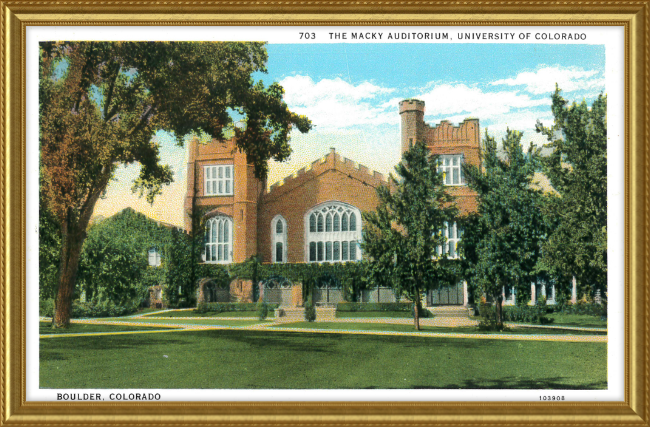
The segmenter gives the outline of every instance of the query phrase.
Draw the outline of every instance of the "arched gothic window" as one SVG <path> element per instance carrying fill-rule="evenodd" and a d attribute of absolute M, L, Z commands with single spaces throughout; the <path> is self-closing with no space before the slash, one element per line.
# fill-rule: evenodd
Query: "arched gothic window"
<path fill-rule="evenodd" d="M 283 263 L 287 262 L 287 229 L 286 220 L 281 215 L 277 215 L 271 222 L 271 238 L 272 262 L 277 263 Z"/>
<path fill-rule="evenodd" d="M 232 262 L 233 238 L 233 232 L 232 219 L 225 216 L 215 216 L 207 221 L 206 226 L 205 262 L 212 263 L 228 263 Z"/>
<path fill-rule="evenodd" d="M 356 225 L 361 222 L 360 210 L 350 205 L 338 202 L 328 202 L 318 206 L 307 212 L 305 218 L 306 238 L 306 250 L 305 259 L 309 262 L 335 262 L 356 261 L 361 259 L 361 252 L 359 246 L 361 238 L 361 227 Z"/>

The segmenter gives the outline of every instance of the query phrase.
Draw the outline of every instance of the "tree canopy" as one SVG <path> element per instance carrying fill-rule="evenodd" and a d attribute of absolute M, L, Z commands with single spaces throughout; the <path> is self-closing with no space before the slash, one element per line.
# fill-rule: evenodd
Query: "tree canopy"
<path fill-rule="evenodd" d="M 290 155 L 289 134 L 292 126 L 305 133 L 311 126 L 309 120 L 290 111 L 282 98 L 284 89 L 276 82 L 268 86 L 253 80 L 253 73 L 266 71 L 267 53 L 262 43 L 171 42 L 43 42 L 41 46 L 39 98 L 41 169 L 41 185 L 48 207 L 61 223 L 61 254 L 55 325 L 63 327 L 69 323 L 70 303 L 86 229 L 97 200 L 104 192 L 118 166 L 138 162 L 142 167 L 133 187 L 150 201 L 173 179 L 169 166 L 161 164 L 159 144 L 152 138 L 157 130 L 165 130 L 175 135 L 180 145 L 184 136 L 193 131 L 202 131 L 218 139 L 223 138 L 225 129 L 235 133 L 238 148 L 245 152 L 259 179 L 266 176 L 269 158 L 282 161 Z M 246 126 L 232 126 L 238 116 Z"/>
<path fill-rule="evenodd" d="M 529 293 L 540 251 L 540 246 L 546 230 L 545 219 L 540 213 L 544 201 L 540 190 L 531 186 L 533 176 L 538 165 L 538 151 L 531 146 L 525 154 L 521 145 L 522 133 L 509 130 L 502 141 L 505 158 L 499 158 L 496 140 L 486 132 L 482 156 L 482 169 L 472 165 L 465 165 L 464 170 L 469 186 L 478 193 L 479 200 L 478 213 L 467 221 L 461 247 L 469 265 L 468 272 L 472 283 L 481 292 L 494 299 L 497 307 L 497 324 L 502 324 L 501 309 L 503 298 L 503 288 L 516 287 L 516 294 L 523 296 Z"/>
<path fill-rule="evenodd" d="M 389 186 L 381 186 L 377 187 L 378 206 L 375 212 L 364 212 L 363 239 L 362 247 L 369 258 L 368 270 L 375 282 L 393 288 L 397 294 L 405 296 L 415 304 L 415 328 L 419 329 L 419 310 L 422 297 L 426 290 L 450 284 L 456 280 L 455 271 L 446 255 L 437 256 L 437 247 L 446 245 L 445 238 L 441 231 L 448 222 L 453 222 L 459 214 L 452 197 L 444 190 L 442 174 L 438 172 L 438 159 L 430 154 L 429 150 L 423 142 L 419 142 L 403 155 L 402 162 L 395 167 L 397 177 L 390 175 Z"/>
<path fill-rule="evenodd" d="M 559 194 L 552 202 L 551 209 L 557 220 L 557 225 L 543 246 L 543 263 L 555 274 L 567 280 L 572 276 L 576 277 L 582 292 L 593 295 L 596 290 L 606 291 L 607 287 L 607 96 L 599 95 L 590 108 L 585 101 L 571 104 L 561 96 L 561 91 L 557 86 L 552 98 L 552 110 L 555 124 L 551 127 L 545 127 L 538 122 L 537 131 L 547 136 L 552 153 L 543 160 L 544 171 Z"/>

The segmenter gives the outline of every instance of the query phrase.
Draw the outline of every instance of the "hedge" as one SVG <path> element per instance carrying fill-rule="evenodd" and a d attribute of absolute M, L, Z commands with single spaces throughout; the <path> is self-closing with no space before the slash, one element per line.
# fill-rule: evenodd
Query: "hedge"
<path fill-rule="evenodd" d="M 138 307 L 135 303 L 122 306 L 116 305 L 109 301 L 105 303 L 95 305 L 87 302 L 73 301 L 71 317 L 74 318 L 111 317 L 117 317 L 131 314 L 136 312 Z M 54 299 L 39 300 L 39 315 L 46 317 L 54 317 Z"/>
<path fill-rule="evenodd" d="M 216 312 L 214 313 L 232 312 L 257 311 L 258 306 L 257 303 L 220 303 L 217 302 L 213 303 L 202 303 L 194 310 L 198 313 Z M 268 310 L 273 310 L 279 307 L 279 304 L 267 304 Z"/>
<path fill-rule="evenodd" d="M 542 304 L 538 304 L 534 306 L 503 306 L 502 309 L 503 321 L 508 322 L 518 322 L 538 324 L 548 324 L 553 322 L 553 320 L 545 316 L 551 310 L 550 307 Z M 486 324 L 492 322 L 496 317 L 496 306 L 489 304 L 481 304 L 480 306 L 479 313 L 483 320 Z"/>
<path fill-rule="evenodd" d="M 552 308 L 553 312 L 566 314 L 589 315 L 597 317 L 607 317 L 607 307 L 606 300 L 603 304 L 589 303 L 579 301 L 578 303 L 572 304 L 569 302 L 561 305 L 557 305 Z"/>
<path fill-rule="evenodd" d="M 389 311 L 408 312 L 412 310 L 412 303 L 360 303 L 342 302 L 337 304 L 337 312 L 384 312 Z"/>
<path fill-rule="evenodd" d="M 383 313 L 398 312 L 410 312 L 412 317 L 414 317 L 413 303 L 357 303 L 343 302 L 337 304 L 337 312 L 379 312 Z M 432 313 L 429 310 L 423 309 L 420 312 L 420 318 L 425 318 L 434 317 Z"/>

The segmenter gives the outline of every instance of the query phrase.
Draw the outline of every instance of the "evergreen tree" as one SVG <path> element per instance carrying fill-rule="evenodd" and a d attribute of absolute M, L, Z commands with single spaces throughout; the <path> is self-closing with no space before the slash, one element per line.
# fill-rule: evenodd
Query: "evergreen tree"
<path fill-rule="evenodd" d="M 446 239 L 441 232 L 446 223 L 454 221 L 458 213 L 452 198 L 445 190 L 443 184 L 443 175 L 438 172 L 438 159 L 432 156 L 423 142 L 419 142 L 403 155 L 402 162 L 395 167 L 397 178 L 391 174 L 389 178 L 389 186 L 381 186 L 376 189 L 379 202 L 376 212 L 364 212 L 363 240 L 362 247 L 369 258 L 368 270 L 374 282 L 394 289 L 397 295 L 404 296 L 414 303 L 414 326 L 418 331 L 422 297 L 428 290 L 453 283 L 456 278 L 451 263 L 445 255 L 437 257 L 438 246 L 444 245 Z"/>
<path fill-rule="evenodd" d="M 515 293 L 521 297 L 528 294 L 540 251 L 541 240 L 546 232 L 545 221 L 540 213 L 543 203 L 541 191 L 533 188 L 531 184 L 538 160 L 538 151 L 531 146 L 526 154 L 521 147 L 521 133 L 509 130 L 502 142 L 506 158 L 502 159 L 498 156 L 496 140 L 486 133 L 482 156 L 482 168 L 470 165 L 463 166 L 469 186 L 478 193 L 479 201 L 478 213 L 466 222 L 465 231 L 461 245 L 466 261 L 471 281 L 478 291 L 494 299 L 496 304 L 497 324 L 501 328 L 502 320 L 503 288 L 515 287 Z"/>
<path fill-rule="evenodd" d="M 552 202 L 551 209 L 557 220 L 557 226 L 543 246 L 543 263 L 558 276 L 567 281 L 572 276 L 577 278 L 581 292 L 593 295 L 596 290 L 607 291 L 607 97 L 600 94 L 589 109 L 586 102 L 569 104 L 561 95 L 558 87 L 552 96 L 552 110 L 555 124 L 549 128 L 543 126 L 538 122 L 537 131 L 547 136 L 549 142 L 547 146 L 553 149 L 551 155 L 543 159 L 544 171 L 559 194 Z"/>

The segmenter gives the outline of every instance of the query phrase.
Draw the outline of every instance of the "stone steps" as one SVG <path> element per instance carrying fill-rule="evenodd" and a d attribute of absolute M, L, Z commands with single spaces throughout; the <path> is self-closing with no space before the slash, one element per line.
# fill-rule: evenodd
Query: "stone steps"
<path fill-rule="evenodd" d="M 461 306 L 437 306 L 424 308 L 432 313 L 438 318 L 446 317 L 455 318 L 469 318 L 469 311 L 467 307 Z"/>
<path fill-rule="evenodd" d="M 280 308 L 275 310 L 275 323 L 284 323 L 305 321 L 305 312 L 304 307 L 293 307 L 289 308 Z M 332 307 L 316 307 L 316 321 L 331 321 L 335 319 L 336 308 Z"/>

